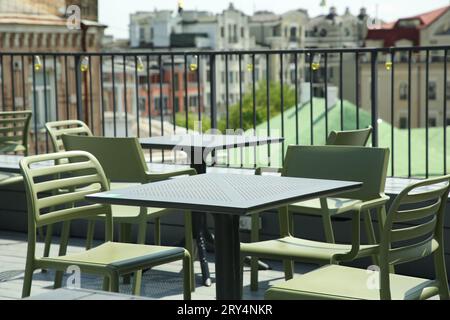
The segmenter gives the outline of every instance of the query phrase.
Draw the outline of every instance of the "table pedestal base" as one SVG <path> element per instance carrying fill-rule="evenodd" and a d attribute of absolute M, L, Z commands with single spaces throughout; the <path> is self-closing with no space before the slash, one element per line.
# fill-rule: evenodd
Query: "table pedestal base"
<path fill-rule="evenodd" d="M 216 270 L 216 295 L 218 300 L 240 300 L 242 295 L 241 292 L 242 283 L 241 276 L 240 250 L 239 227 L 239 216 L 234 216 L 222 214 L 214 214 L 215 230 L 215 248 Z"/>

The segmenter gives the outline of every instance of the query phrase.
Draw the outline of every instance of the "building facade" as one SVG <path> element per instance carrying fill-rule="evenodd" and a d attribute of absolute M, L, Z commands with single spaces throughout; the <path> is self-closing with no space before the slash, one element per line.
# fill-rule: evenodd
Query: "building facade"
<path fill-rule="evenodd" d="M 444 101 L 450 102 L 450 82 L 444 83 L 444 52 L 431 50 L 429 60 L 429 84 L 426 83 L 426 52 L 413 53 L 411 64 L 411 85 L 408 81 L 409 69 L 408 61 L 409 57 L 407 52 L 399 52 L 393 61 L 395 73 L 394 94 L 394 118 L 391 117 L 391 72 L 386 69 L 386 61 L 391 62 L 390 55 L 383 55 L 379 57 L 380 62 L 378 67 L 379 81 L 378 92 L 380 119 L 391 122 L 395 127 L 406 128 L 408 121 L 408 107 L 411 103 L 411 124 L 412 128 L 424 127 L 428 117 L 428 126 L 450 125 L 450 118 L 444 120 Z M 427 46 L 436 45 L 450 45 L 450 5 L 436 10 L 411 17 L 403 18 L 395 22 L 385 24 L 378 28 L 369 30 L 366 41 L 366 46 L 375 47 Z M 361 92 L 362 106 L 368 110 L 370 109 L 370 64 L 364 63 L 361 69 Z M 425 112 L 427 89 L 428 91 L 428 98 L 429 113 L 427 118 Z M 447 96 L 443 95 L 447 87 Z M 412 97 L 407 97 L 410 91 Z"/>
<path fill-rule="evenodd" d="M 14 53 L 14 55 L 3 54 L 0 63 L 0 71 L 3 76 L 0 80 L 0 91 L 2 110 L 19 110 L 28 109 L 33 110 L 34 116 L 32 123 L 32 140 L 36 140 L 36 133 L 42 132 L 45 122 L 60 119 L 78 118 L 78 104 L 75 87 L 75 71 L 79 66 L 80 61 L 75 61 L 74 57 L 65 58 L 61 56 L 55 57 L 51 55 L 39 55 L 39 53 L 82 52 L 100 52 L 103 33 L 105 27 L 93 21 L 89 22 L 88 26 L 81 20 L 82 29 L 78 30 L 69 29 L 66 24 L 65 1 L 43 1 L 37 2 L 29 0 L 19 1 L 12 1 L 0 0 L 0 48 L 3 53 Z M 88 72 L 82 73 L 82 81 L 88 83 L 92 82 L 92 86 L 83 86 L 82 95 L 83 117 L 85 121 L 99 128 L 100 115 L 99 80 L 98 72 L 99 68 L 99 58 L 94 58 L 90 61 L 92 70 L 90 79 Z M 38 136 L 39 150 L 43 148 L 44 138 Z M 29 52 L 36 52 L 37 56 L 19 55 Z M 95 99 L 87 99 L 92 94 Z M 68 87 L 68 91 L 60 89 Z"/>

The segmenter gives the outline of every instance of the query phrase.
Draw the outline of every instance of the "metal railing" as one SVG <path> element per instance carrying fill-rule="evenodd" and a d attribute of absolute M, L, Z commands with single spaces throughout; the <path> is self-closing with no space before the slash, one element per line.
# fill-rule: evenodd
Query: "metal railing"
<path fill-rule="evenodd" d="M 450 46 L 432 46 L 426 47 L 276 50 L 234 51 L 178 51 L 83 53 L 26 53 L 0 52 L 1 110 L 16 110 L 29 109 L 33 111 L 32 140 L 34 153 L 51 151 L 43 127 L 44 122 L 75 118 L 85 121 L 95 134 L 114 136 L 146 136 L 182 133 L 194 129 L 194 121 L 204 121 L 203 129 L 239 129 L 261 135 L 273 135 L 275 131 L 287 139 L 277 152 L 274 146 L 268 146 L 262 151 L 268 155 L 266 163 L 256 161 L 257 150 L 252 151 L 253 163 L 245 160 L 241 149 L 239 162 L 230 161 L 230 150 L 223 156 L 221 164 L 231 166 L 281 165 L 287 144 L 323 144 L 331 130 L 357 129 L 369 125 L 375 128 L 371 145 L 389 147 L 391 151 L 390 175 L 395 176 L 429 176 L 447 173 L 447 127 L 450 123 L 447 110 L 450 87 L 448 77 L 448 53 Z M 160 161 L 167 161 L 166 153 L 162 153 Z"/>

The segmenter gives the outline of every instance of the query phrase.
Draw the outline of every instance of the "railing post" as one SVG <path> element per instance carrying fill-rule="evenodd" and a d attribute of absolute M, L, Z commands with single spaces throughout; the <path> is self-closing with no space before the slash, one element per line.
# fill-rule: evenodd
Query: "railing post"
<path fill-rule="evenodd" d="M 379 115 L 378 110 L 378 62 L 377 64 L 378 52 L 373 50 L 371 53 L 371 114 L 373 131 L 372 138 L 372 147 L 378 147 L 378 119 Z"/>
<path fill-rule="evenodd" d="M 77 111 L 77 116 L 78 120 L 82 120 L 82 85 L 81 64 L 80 66 L 81 60 L 81 56 L 77 55 L 75 57 L 75 67 L 76 87 L 76 91 Z"/>
<path fill-rule="evenodd" d="M 211 111 L 210 109 L 211 115 L 211 129 L 217 129 L 217 110 L 216 89 L 216 55 L 211 53 L 210 58 L 210 105 Z"/>

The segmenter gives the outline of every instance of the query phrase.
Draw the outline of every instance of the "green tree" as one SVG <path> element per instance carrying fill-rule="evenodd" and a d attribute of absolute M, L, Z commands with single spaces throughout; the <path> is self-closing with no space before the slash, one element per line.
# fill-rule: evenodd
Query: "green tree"
<path fill-rule="evenodd" d="M 189 113 L 188 114 L 188 128 L 191 130 L 196 130 L 198 129 L 193 127 L 198 123 L 198 113 L 191 112 Z M 180 112 L 176 114 L 176 125 L 183 128 L 186 128 L 186 115 L 184 112 L 180 113 Z M 202 128 L 203 132 L 204 132 L 208 131 L 211 127 L 211 121 L 209 117 L 204 114 L 202 114 Z"/>
<path fill-rule="evenodd" d="M 255 96 L 256 98 L 256 125 L 260 124 L 267 121 L 267 86 L 265 81 L 258 83 Z M 253 95 L 251 87 L 243 97 L 242 110 L 242 129 L 247 130 L 253 128 L 254 111 L 253 104 Z M 269 119 L 281 113 L 281 87 L 279 83 L 270 83 L 270 97 L 269 104 L 270 112 Z M 236 130 L 241 128 L 240 119 L 240 102 L 230 106 L 229 115 L 229 124 L 228 129 L 232 129 Z M 288 86 L 284 86 L 284 108 L 286 109 L 295 105 L 295 90 Z M 226 120 L 226 116 L 223 116 L 218 122 L 218 129 L 223 132 L 227 129 Z"/>

